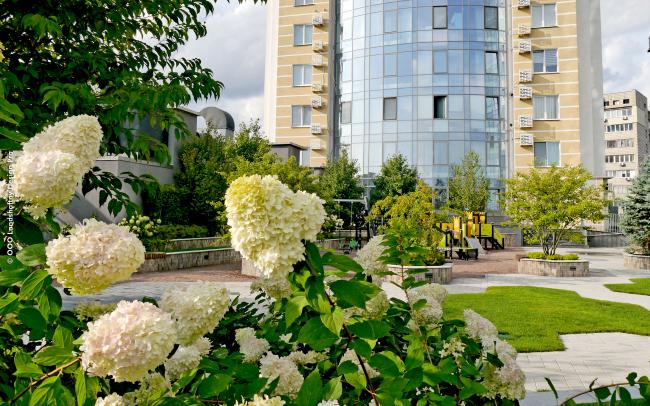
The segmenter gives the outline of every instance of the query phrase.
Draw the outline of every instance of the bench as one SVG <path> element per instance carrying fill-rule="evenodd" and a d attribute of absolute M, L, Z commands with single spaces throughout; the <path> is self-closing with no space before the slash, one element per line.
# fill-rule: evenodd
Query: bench
<path fill-rule="evenodd" d="M 478 259 L 478 255 L 479 253 L 477 248 L 467 247 L 462 247 L 455 250 L 457 254 L 459 259 L 468 260 L 473 257 L 476 261 Z"/>

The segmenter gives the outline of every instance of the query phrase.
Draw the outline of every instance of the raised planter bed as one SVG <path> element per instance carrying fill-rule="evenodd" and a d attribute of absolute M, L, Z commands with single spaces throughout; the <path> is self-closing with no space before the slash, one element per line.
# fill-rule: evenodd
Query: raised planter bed
<path fill-rule="evenodd" d="M 407 266 L 403 267 L 399 265 L 388 265 L 389 270 L 395 273 L 395 275 L 388 275 L 384 277 L 386 281 L 393 282 L 400 284 L 402 283 L 404 277 L 408 276 L 407 272 L 409 269 L 426 270 L 426 272 L 419 273 L 414 275 L 416 280 L 425 280 L 431 283 L 446 284 L 451 283 L 452 279 L 453 264 L 450 262 L 437 266 Z"/>
<path fill-rule="evenodd" d="M 171 239 L 165 246 L 165 251 L 176 251 L 192 249 L 209 248 L 218 248 L 229 247 L 230 243 L 229 239 L 221 237 L 203 237 L 201 238 L 193 238 Z"/>
<path fill-rule="evenodd" d="M 624 266 L 628 268 L 641 269 L 646 270 L 650 270 L 650 255 L 646 255 L 630 254 L 624 253 Z"/>
<path fill-rule="evenodd" d="M 214 249 L 161 253 L 150 253 L 153 254 L 162 254 L 155 257 L 146 259 L 143 265 L 139 268 L 138 272 L 158 272 L 171 271 L 188 268 L 222 264 L 239 263 L 241 259 L 240 253 L 231 248 L 212 248 Z"/>
<path fill-rule="evenodd" d="M 589 261 L 585 260 L 555 260 L 537 259 L 523 258 L 518 261 L 518 272 L 521 274 L 526 274 L 542 276 L 567 277 L 583 277 L 589 275 Z"/>

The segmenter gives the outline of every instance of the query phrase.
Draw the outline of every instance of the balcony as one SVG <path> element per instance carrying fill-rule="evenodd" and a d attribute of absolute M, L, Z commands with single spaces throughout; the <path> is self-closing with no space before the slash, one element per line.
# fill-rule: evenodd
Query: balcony
<path fill-rule="evenodd" d="M 532 95 L 533 91 L 532 87 L 526 86 L 520 86 L 519 89 L 519 99 L 523 100 L 527 100 L 532 98 Z"/>
<path fill-rule="evenodd" d="M 532 116 L 528 115 L 523 115 L 518 117 L 519 119 L 519 127 L 522 128 L 532 128 L 533 126 L 533 120 Z"/>

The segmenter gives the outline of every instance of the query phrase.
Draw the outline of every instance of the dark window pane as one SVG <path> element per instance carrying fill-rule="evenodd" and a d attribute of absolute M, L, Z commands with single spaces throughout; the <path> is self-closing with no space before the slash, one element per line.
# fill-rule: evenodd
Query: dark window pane
<path fill-rule="evenodd" d="M 384 98 L 383 115 L 384 120 L 397 120 L 397 98 L 393 97 L 388 98 Z"/>
<path fill-rule="evenodd" d="M 447 6 L 441 6 L 439 7 L 433 7 L 433 29 L 443 29 L 447 28 Z"/>
<path fill-rule="evenodd" d="M 341 122 L 342 124 L 346 124 L 351 122 L 351 102 L 342 102 L 341 105 Z"/>
<path fill-rule="evenodd" d="M 485 7 L 484 13 L 485 17 L 485 29 L 498 29 L 498 8 L 496 7 Z"/>
<path fill-rule="evenodd" d="M 447 102 L 446 104 L 447 97 L 445 96 L 434 96 L 434 119 L 444 119 L 447 117 L 446 106 Z"/>

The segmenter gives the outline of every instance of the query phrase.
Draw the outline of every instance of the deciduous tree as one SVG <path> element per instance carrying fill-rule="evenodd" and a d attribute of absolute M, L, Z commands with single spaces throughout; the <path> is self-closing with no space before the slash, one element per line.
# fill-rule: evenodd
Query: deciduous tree
<path fill-rule="evenodd" d="M 485 175 L 485 169 L 481 166 L 479 155 L 473 151 L 469 151 L 464 157 L 460 165 L 453 164 L 451 168 L 452 175 L 449 180 L 449 208 L 457 212 L 470 211 L 480 212 L 485 211 L 489 197 L 489 182 Z"/>

